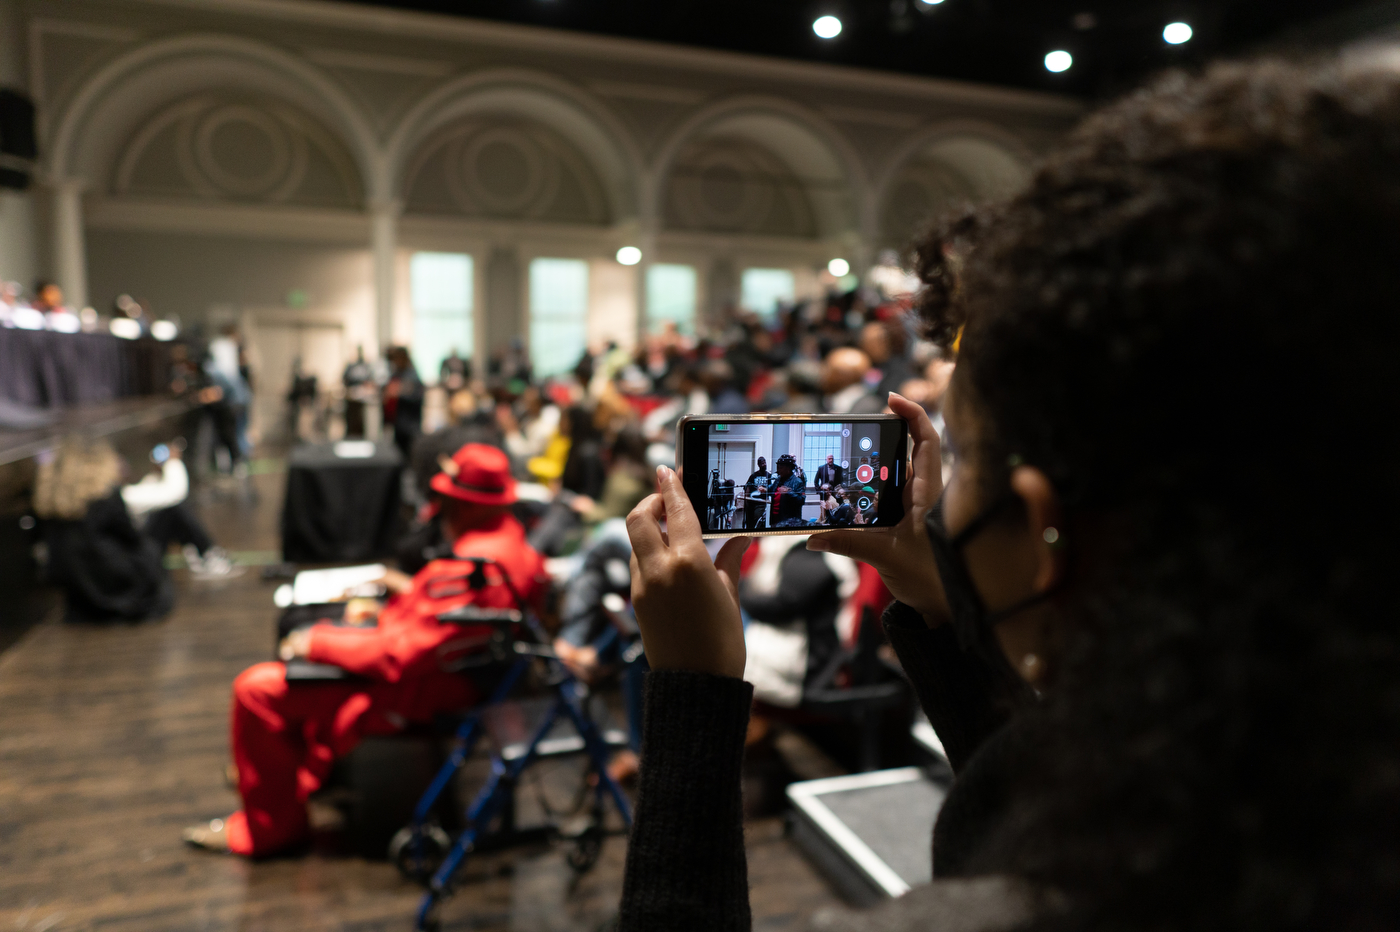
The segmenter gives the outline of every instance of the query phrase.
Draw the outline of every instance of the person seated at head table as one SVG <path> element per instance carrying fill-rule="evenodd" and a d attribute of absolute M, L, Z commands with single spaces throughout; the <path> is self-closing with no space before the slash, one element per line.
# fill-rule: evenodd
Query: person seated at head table
<path fill-rule="evenodd" d="M 390 572 L 383 581 L 391 593 L 373 627 L 319 624 L 289 633 L 278 649 L 283 661 L 298 659 L 341 667 L 358 679 L 299 686 L 288 683 L 282 662 L 259 663 L 241 673 L 233 685 L 232 746 L 242 808 L 230 816 L 185 830 L 185 841 L 202 848 L 258 857 L 295 847 L 309 837 L 306 799 L 320 787 L 335 760 L 350 752 L 364 736 L 391 734 L 411 723 L 431 721 L 434 714 L 468 708 L 482 697 L 469 677 L 449 669 L 453 661 L 490 640 L 491 628 L 439 623 L 438 614 L 470 604 L 499 610 L 518 607 L 501 573 L 527 603 L 538 604 L 545 590 L 544 560 L 526 543 L 524 530 L 509 510 L 517 495 L 505 453 L 493 447 L 468 443 L 455 454 L 448 468 L 432 479 L 432 489 L 442 497 L 444 522 L 457 558 L 487 557 L 497 564 L 485 570 L 490 585 L 474 591 L 465 582 L 473 564 L 455 559 L 435 559 L 410 579 Z"/>

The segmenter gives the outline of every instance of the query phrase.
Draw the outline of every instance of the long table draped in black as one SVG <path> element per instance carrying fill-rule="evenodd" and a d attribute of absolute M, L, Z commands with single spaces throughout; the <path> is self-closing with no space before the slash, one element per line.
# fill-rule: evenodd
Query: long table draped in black
<path fill-rule="evenodd" d="M 402 458 L 392 444 L 379 444 L 371 458 L 338 458 L 332 444 L 306 444 L 296 447 L 289 456 L 285 503 L 282 518 L 283 560 L 295 563 L 322 563 L 371 560 L 392 555 L 397 535 Z"/>
<path fill-rule="evenodd" d="M 158 393 L 168 388 L 170 377 L 170 344 L 149 339 L 125 340 L 103 333 L 67 333 L 0 328 L 0 398 L 32 407 L 64 407 L 113 401 L 119 398 Z"/>

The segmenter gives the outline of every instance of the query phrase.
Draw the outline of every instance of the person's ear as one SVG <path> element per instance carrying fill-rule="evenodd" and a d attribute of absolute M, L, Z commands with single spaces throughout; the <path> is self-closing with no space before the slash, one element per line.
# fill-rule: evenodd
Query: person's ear
<path fill-rule="evenodd" d="M 1023 465 L 1012 470 L 1010 488 L 1022 500 L 1026 517 L 1026 532 L 1030 538 L 1029 545 L 1035 556 L 1036 569 L 1032 585 L 1036 592 L 1047 592 L 1061 582 L 1065 569 L 1065 554 L 1062 524 L 1063 513 L 1058 495 L 1047 476 L 1036 467 Z"/>

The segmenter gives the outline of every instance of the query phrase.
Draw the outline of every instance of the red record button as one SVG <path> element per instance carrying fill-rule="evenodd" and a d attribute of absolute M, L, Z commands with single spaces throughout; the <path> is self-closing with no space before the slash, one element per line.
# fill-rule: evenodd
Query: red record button
<path fill-rule="evenodd" d="M 856 477 L 859 482 L 863 483 L 867 483 L 871 481 L 874 475 L 874 469 L 868 464 L 861 464 L 856 471 Z"/>
<path fill-rule="evenodd" d="M 888 473 L 889 471 L 887 466 L 882 466 L 880 470 L 880 478 L 883 482 L 888 480 Z"/>

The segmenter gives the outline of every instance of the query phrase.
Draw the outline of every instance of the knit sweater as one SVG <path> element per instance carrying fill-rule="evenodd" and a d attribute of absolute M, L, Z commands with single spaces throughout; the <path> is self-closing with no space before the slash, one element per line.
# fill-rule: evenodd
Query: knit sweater
<path fill-rule="evenodd" d="M 748 932 L 751 926 L 743 836 L 740 773 L 753 687 L 741 680 L 677 671 L 657 671 L 648 675 L 641 769 L 619 919 L 619 932 Z M 933 840 L 935 883 L 868 912 L 826 910 L 813 918 L 809 932 L 1000 932 L 1018 927 L 1054 903 L 1045 894 L 1014 878 L 992 875 L 960 876 L 986 828 L 1004 809 L 1006 753 L 1020 743 L 1006 722 L 1028 692 L 1007 687 L 995 671 L 960 649 L 948 626 L 930 631 L 916 612 L 896 602 L 885 615 L 885 628 L 928 716 L 945 745 L 957 777 L 941 811 Z"/>

